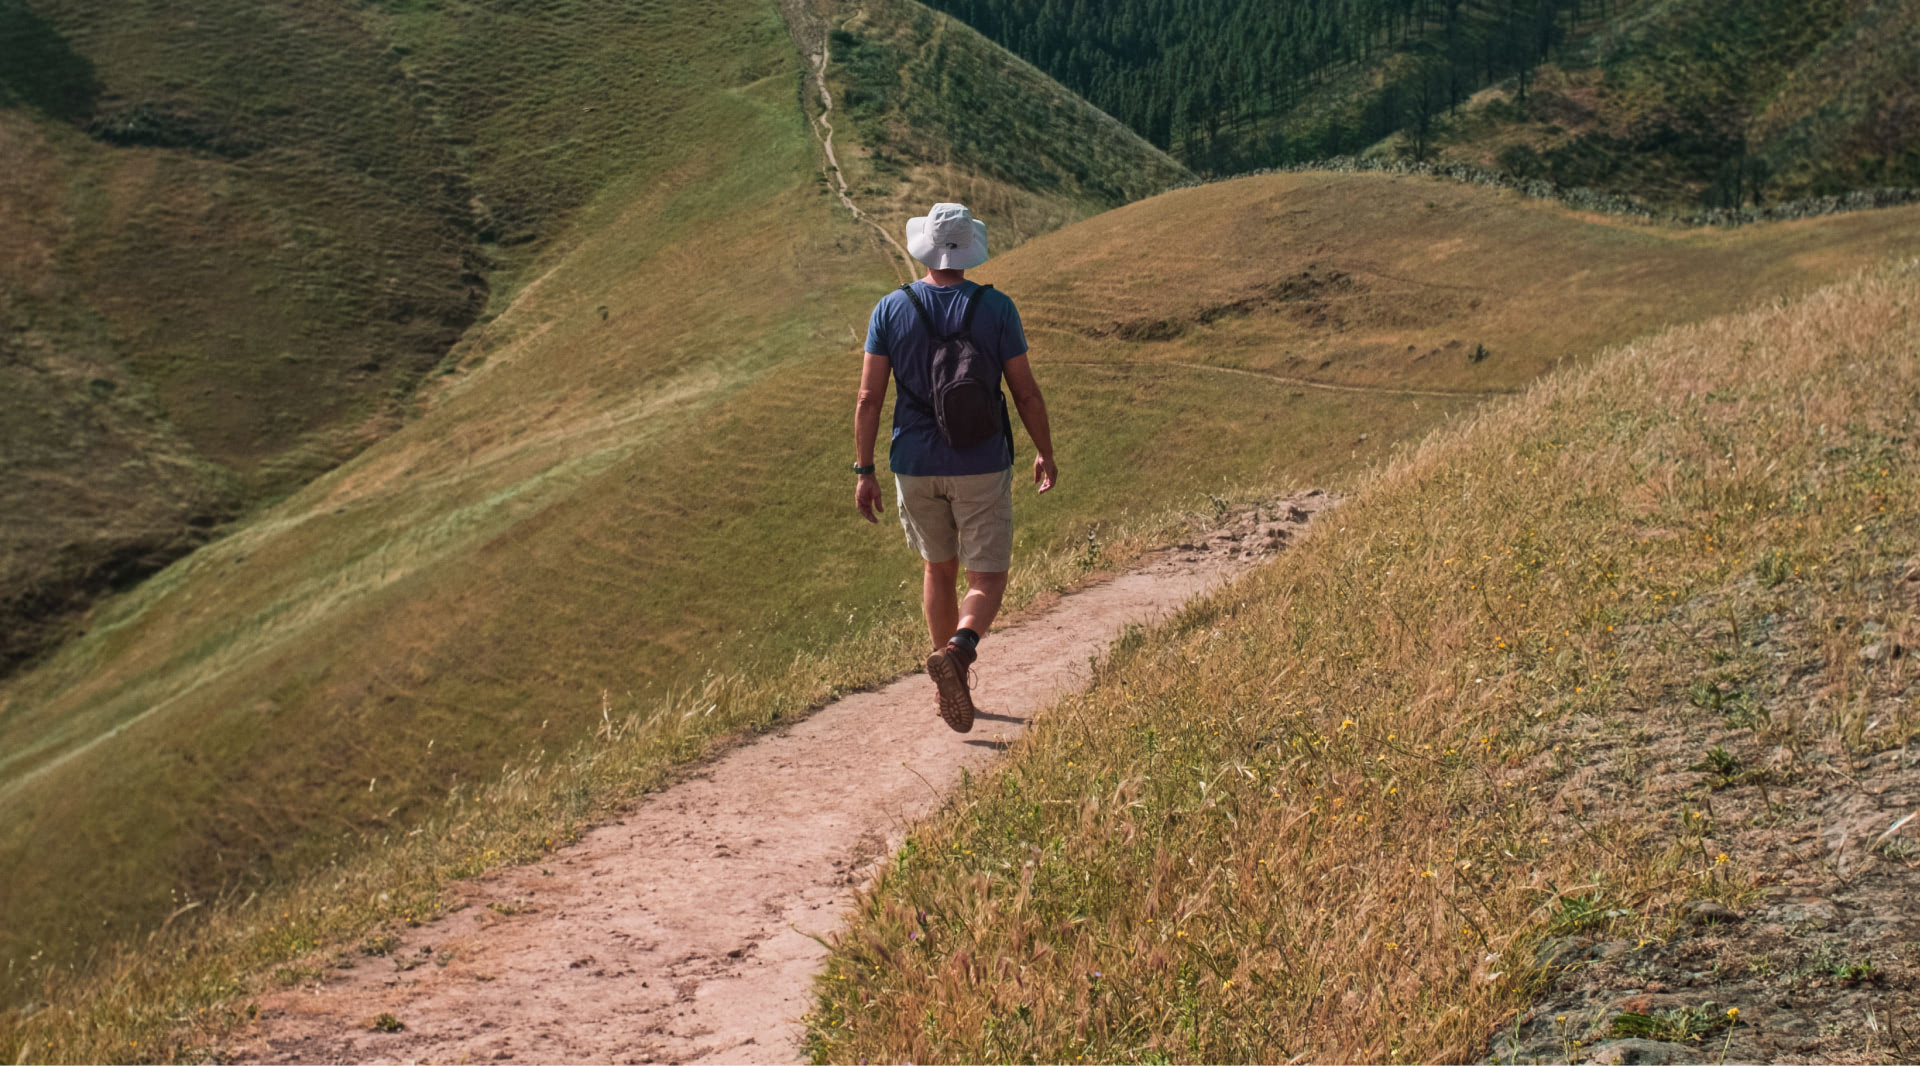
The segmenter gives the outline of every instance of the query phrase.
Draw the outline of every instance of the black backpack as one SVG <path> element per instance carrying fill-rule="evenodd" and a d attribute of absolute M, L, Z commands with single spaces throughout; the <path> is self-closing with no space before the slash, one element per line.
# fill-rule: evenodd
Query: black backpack
<path fill-rule="evenodd" d="M 944 441 L 955 450 L 974 447 L 1004 432 L 1012 456 L 1012 431 L 1006 403 L 1000 389 L 1000 371 L 994 361 L 977 347 L 972 332 L 975 315 L 990 286 L 980 286 L 970 300 L 957 333 L 941 334 L 910 284 L 901 287 L 930 335 L 930 397 L 922 397 L 907 388 L 896 373 L 901 396 L 936 421 Z"/>

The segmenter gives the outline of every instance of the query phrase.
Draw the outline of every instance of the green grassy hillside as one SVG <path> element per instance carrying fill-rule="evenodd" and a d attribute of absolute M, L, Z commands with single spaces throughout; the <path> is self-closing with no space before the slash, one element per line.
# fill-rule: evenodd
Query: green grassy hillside
<path fill-rule="evenodd" d="M 87 6 L 44 0 L 0 6 L 8 63 L 0 75 L 0 145 L 11 164 L 1 176 L 0 345 L 8 378 L 1 418 L 0 672 L 87 626 L 82 613 L 97 595 L 124 588 L 207 540 L 221 524 L 282 496 L 397 427 L 420 375 L 442 362 L 471 322 L 507 307 L 532 264 L 578 208 L 670 149 L 660 139 L 705 79 L 750 81 L 761 74 L 718 52 L 688 70 L 678 57 L 702 55 L 711 15 L 702 7 L 554 3 L 521 10 L 476 3 L 383 3 L 342 10 L 306 3 Z M 895 101 L 937 98 L 913 89 L 959 68 L 979 74 L 985 96 L 967 100 L 972 130 L 1000 128 L 979 116 L 1035 101 L 1024 149 L 996 159 L 991 176 L 962 183 L 1010 236 L 1029 235 L 1166 185 L 1185 172 L 1128 134 L 1012 58 L 975 39 L 921 56 L 896 78 Z M 916 55 L 926 31 L 924 10 L 902 3 L 863 17 L 864 30 Z M 1009 145 L 951 137 L 915 196 Z M 912 118 L 927 137 L 943 134 L 939 115 L 922 108 Z M 1091 154 L 1059 152 L 1069 135 Z"/>
<path fill-rule="evenodd" d="M 999 222 L 993 236 L 997 250 L 1010 249 L 1028 238 L 1193 178 L 1183 166 L 1036 69 L 962 23 L 911 0 L 842 0 L 829 6 L 830 74 L 840 105 L 853 126 L 855 151 L 840 154 L 862 208 L 894 230 L 938 198 L 956 197 Z"/>
<path fill-rule="evenodd" d="M 941 817 L 912 834 L 836 941 L 809 1025 L 814 1061 L 1477 1061 L 1554 971 L 1577 974 L 1591 955 L 1554 957 L 1553 945 L 1625 952 L 1687 938 L 1688 900 L 1748 907 L 1771 881 L 1771 900 L 1871 879 L 1893 900 L 1911 900 L 1910 840 L 1886 845 L 1887 861 L 1783 844 L 1827 824 L 1802 804 L 1823 793 L 1879 830 L 1911 807 L 1876 805 L 1852 774 L 1884 773 L 1885 792 L 1910 795 L 1919 674 L 1885 656 L 1920 625 L 1920 467 L 1913 399 L 1920 387 L 1920 265 L 1905 260 L 1812 295 L 1638 341 L 1449 427 L 1381 467 L 1293 551 L 1114 652 L 1091 688 L 1044 713 L 1004 766 L 954 797 Z M 1694 932 L 1693 973 L 1675 972 L 1661 1011 L 1539 1018 L 1538 1062 L 1668 1054 L 1766 1061 L 1749 1034 L 1786 1023 L 1785 1007 L 1834 983 L 1832 964 L 1794 975 L 1787 950 L 1765 957 L 1741 948 L 1758 923 Z M 1775 1055 L 1897 1056 L 1856 991 L 1842 989 Z M 1885 1003 L 1911 996 L 1911 934 L 1899 901 L 1854 942 L 1886 968 Z M 1746 975 L 1745 999 L 1702 1003 L 1729 972 Z M 1823 923 L 1807 920 L 1773 945 L 1814 939 Z M 1667 1043 L 1581 1044 L 1634 1034 Z"/>
<path fill-rule="evenodd" d="M 7 252 L 0 254 L 0 327 L 9 384 L 0 405 L 7 466 L 0 502 L 8 516 L 0 599 L 0 669 L 49 646 L 93 595 L 141 577 L 205 539 L 208 527 L 289 489 L 361 448 L 394 422 L 394 400 L 441 357 L 485 302 L 484 263 L 454 150 L 411 101 L 413 89 L 355 17 L 317 6 L 226 3 L 91 5 L 13 1 L 0 8 L 9 61 L 0 81 L 0 148 L 9 162 L 0 178 Z"/>
<path fill-rule="evenodd" d="M 1204 0 L 1175 5 L 1129 0 L 1088 7 L 1041 0 L 936 0 L 933 6 L 971 24 L 1110 112 L 1199 172 L 1220 175 L 1362 153 L 1469 162 L 1571 187 L 1589 187 L 1682 211 L 1786 200 L 1881 186 L 1920 186 L 1914 116 L 1920 55 L 1911 5 L 1897 0 L 1613 0 L 1597 3 L 1562 0 L 1352 0 L 1303 6 Z"/>
<path fill-rule="evenodd" d="M 849 334 L 894 271 L 828 194 L 806 118 L 804 70 L 777 7 L 744 3 L 618 6 L 555 4 L 517 14 L 484 5 L 379 5 L 354 12 L 218 6 L 145 33 L 162 11 L 7 10 L 49 58 L 36 78 L 9 78 L 1 120 L 33 167 L 7 170 L 16 288 L 33 326 L 0 333 L 24 389 L 9 396 L 7 575 L 38 619 L 134 580 L 207 537 L 211 524 L 276 491 L 293 497 L 235 526 L 227 539 L 83 618 L 84 635 L 0 691 L 5 827 L 7 952 L 48 945 L 62 958 L 165 913 L 174 901 L 309 865 L 541 741 L 582 735 L 572 697 L 604 688 L 644 699 L 714 663 L 789 662 L 831 626 L 801 610 L 852 563 L 810 550 L 818 524 L 767 535 L 796 483 L 837 486 Z M 1098 163 L 1081 185 L 968 183 L 985 201 L 1040 205 L 1017 222 L 988 214 L 998 233 L 1037 232 L 1178 169 L 1054 88 L 1065 137 L 1030 136 L 1019 169 L 1057 176 L 1091 144 Z M 436 275 L 401 252 L 443 256 L 459 299 L 493 301 L 464 335 L 448 317 L 404 375 L 340 374 L 339 359 L 392 360 L 398 301 Z M 278 453 L 233 389 L 321 426 Z M 431 242 L 385 211 L 387 191 L 422 218 L 452 189 L 462 212 Z M 294 486 L 355 449 L 399 429 L 390 446 L 304 491 Z M 185 339 L 167 373 L 140 377 L 163 325 Z M 148 114 L 169 116 L 160 133 L 98 125 L 96 115 Z M 300 334 L 307 348 L 266 359 L 258 330 Z M 352 444 L 299 466 L 343 418 Z M 91 97 L 68 101 L 58 71 L 83 72 Z M 476 253 L 493 264 L 489 291 L 462 274 Z M 69 817 L 93 825 L 68 841 L 44 834 Z M 448 371 L 416 395 L 411 376 L 439 361 Z M 257 223 L 234 203 L 287 220 L 285 233 Z M 837 591 L 875 603 L 894 582 Z M 970 61 L 983 76 L 1010 57 L 988 51 Z M 85 776 L 114 784 L 80 795 L 67 786 Z M 166 391 L 191 371 L 219 382 Z M 887 31 L 900 48 L 916 48 L 910 27 Z M 572 612 L 610 609 L 597 627 Z M 256 264 L 228 243 L 265 248 Z M 64 633 L 54 618 L 33 647 Z M 796 583 L 789 560 L 818 571 Z M 778 436 L 832 424 L 833 434 Z"/>
<path fill-rule="evenodd" d="M 1912 134 L 1920 122 L 1920 14 L 1913 5 L 1881 0 L 1864 5 L 1857 17 L 1825 41 L 1794 68 L 1778 92 L 1754 117 L 1752 135 L 1764 164 L 1767 187 L 1777 191 L 1827 194 L 1864 186 L 1920 186 L 1920 148 Z"/>
<path fill-rule="evenodd" d="M 1911 5 L 1887 0 L 1820 0 L 1810 3 L 1739 4 L 1716 0 L 1664 0 L 1648 3 L 1543 68 L 1523 98 L 1510 84 L 1478 96 L 1457 115 L 1440 123 L 1433 140 L 1438 158 L 1503 168 L 1521 177 L 1542 177 L 1564 186 L 1586 186 L 1682 208 L 1763 204 L 1882 186 L 1920 186 L 1920 147 L 1913 118 L 1920 99 L 1920 31 Z M 1400 154 L 1413 149 L 1404 134 L 1385 147 Z"/>

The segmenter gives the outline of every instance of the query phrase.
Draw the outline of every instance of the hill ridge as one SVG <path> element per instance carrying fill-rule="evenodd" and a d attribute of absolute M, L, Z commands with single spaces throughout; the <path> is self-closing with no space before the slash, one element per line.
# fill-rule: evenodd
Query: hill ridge
<path fill-rule="evenodd" d="M 911 278 L 915 272 L 915 263 L 910 254 L 884 225 L 869 218 L 853 200 L 845 173 L 841 166 L 833 143 L 834 131 L 830 118 L 833 107 L 833 98 L 826 76 L 831 56 L 831 38 L 823 20 L 808 17 L 807 0 L 781 0 L 782 12 L 810 69 L 813 90 L 820 100 L 820 110 L 810 116 L 824 156 L 826 176 L 836 184 L 835 192 L 844 207 L 853 218 L 864 223 L 897 254 L 899 269 L 895 275 L 904 281 Z"/>

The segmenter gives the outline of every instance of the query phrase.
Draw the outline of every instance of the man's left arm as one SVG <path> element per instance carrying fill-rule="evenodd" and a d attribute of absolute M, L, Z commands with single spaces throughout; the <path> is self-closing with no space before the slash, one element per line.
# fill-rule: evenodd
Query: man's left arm
<path fill-rule="evenodd" d="M 1022 422 L 1035 446 L 1034 479 L 1039 492 L 1047 492 L 1056 484 L 1059 475 L 1054 457 L 1050 423 L 1045 403 L 1031 369 L 1023 324 L 1012 299 L 1003 299 L 1000 311 L 1001 321 L 1000 343 L 1002 352 L 1018 353 L 1007 358 L 1002 368 L 1005 379 Z"/>
<path fill-rule="evenodd" d="M 1034 479 L 1040 493 L 1049 491 L 1058 480 L 1058 471 L 1054 458 L 1049 417 L 1039 386 L 1033 376 L 1028 357 L 1024 354 L 1006 362 L 1003 371 L 1016 409 L 1035 446 Z"/>
<path fill-rule="evenodd" d="M 890 379 L 890 358 L 865 351 L 856 403 L 855 421 L 856 439 L 856 465 L 869 468 L 875 464 L 875 453 L 883 406 Z M 884 511 L 883 499 L 876 474 L 859 474 L 856 487 L 856 507 L 870 523 L 877 523 L 879 515 Z"/>

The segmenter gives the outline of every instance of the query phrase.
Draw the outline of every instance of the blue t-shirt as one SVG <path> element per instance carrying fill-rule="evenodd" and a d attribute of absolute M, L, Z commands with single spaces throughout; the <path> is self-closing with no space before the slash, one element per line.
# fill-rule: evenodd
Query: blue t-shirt
<path fill-rule="evenodd" d="M 1002 472 L 1011 466 L 1011 442 L 1001 434 L 971 448 L 954 450 L 943 440 L 934 416 L 898 393 L 903 389 L 930 400 L 931 392 L 930 361 L 932 338 L 906 295 L 897 288 L 881 299 L 873 310 L 864 349 L 869 353 L 888 357 L 897 386 L 888 466 L 897 476 L 954 476 Z M 974 316 L 973 335 L 977 348 L 1002 369 L 1007 361 L 1027 353 L 1028 347 L 1014 301 L 996 289 L 988 290 Z M 970 281 L 944 288 L 915 280 L 912 289 L 941 331 L 958 331 L 968 303 L 980 286 Z"/>

